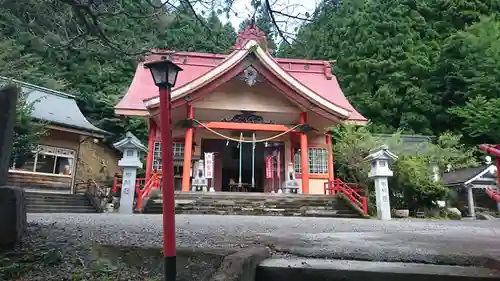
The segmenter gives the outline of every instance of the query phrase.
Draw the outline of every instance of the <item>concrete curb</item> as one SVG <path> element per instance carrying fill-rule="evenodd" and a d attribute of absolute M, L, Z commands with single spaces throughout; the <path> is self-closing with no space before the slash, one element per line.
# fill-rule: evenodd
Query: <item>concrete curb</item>
<path fill-rule="evenodd" d="M 256 267 L 270 256 L 270 252 L 268 248 L 262 247 L 249 247 L 251 248 L 246 248 L 226 256 L 223 260 L 215 274 L 211 277 L 210 281 L 255 281 Z"/>
<path fill-rule="evenodd" d="M 334 281 L 348 280 L 355 281 L 398 281 L 402 280 L 409 281 L 480 281 L 499 280 L 500 276 L 500 271 L 486 268 L 457 266 L 407 263 L 371 262 L 364 261 L 344 260 L 302 259 L 286 259 L 268 259 L 262 262 L 257 268 L 255 280 L 264 281 L 284 280 L 293 281 L 311 280 Z"/>

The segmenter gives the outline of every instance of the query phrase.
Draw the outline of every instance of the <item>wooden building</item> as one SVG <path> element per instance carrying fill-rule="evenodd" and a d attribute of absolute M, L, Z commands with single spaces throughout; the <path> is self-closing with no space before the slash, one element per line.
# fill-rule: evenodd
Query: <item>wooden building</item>
<path fill-rule="evenodd" d="M 266 48 L 266 34 L 253 25 L 249 25 L 239 33 L 232 52 L 228 55 L 190 52 L 170 52 L 163 50 L 155 50 L 144 61 L 139 63 L 128 91 L 115 108 L 116 114 L 122 116 L 140 116 L 148 119 L 149 125 L 149 136 L 147 166 L 147 178 L 155 171 L 161 172 L 160 151 L 160 122 L 158 89 L 144 63 L 168 57 L 183 69 L 179 74 L 176 86 L 172 90 L 172 103 L 174 131 L 173 151 L 175 158 L 176 189 L 189 192 L 193 163 L 197 159 L 203 159 L 206 152 L 214 153 L 213 185 L 216 191 L 230 191 L 231 181 L 250 187 L 246 190 L 252 192 L 273 192 L 285 181 L 285 173 L 289 165 L 293 165 L 297 177 L 301 183 L 303 193 L 324 194 L 324 182 L 334 179 L 332 142 L 331 137 L 325 134 L 328 128 L 337 124 L 348 123 L 364 124 L 367 120 L 351 105 L 344 95 L 335 76 L 331 72 L 331 61 L 273 58 Z M 271 159 L 273 168 L 266 167 L 267 159 Z"/>
<path fill-rule="evenodd" d="M 0 77 L 1 82 L 15 83 L 20 87 L 27 102 L 33 105 L 31 117 L 38 122 L 43 122 L 47 132 L 40 140 L 35 149 L 24 159 L 18 159 L 9 171 L 9 183 L 29 189 L 43 190 L 54 192 L 73 193 L 74 184 L 81 144 L 91 139 L 95 144 L 110 134 L 94 126 L 87 120 L 78 107 L 74 96 L 64 93 L 11 79 Z"/>

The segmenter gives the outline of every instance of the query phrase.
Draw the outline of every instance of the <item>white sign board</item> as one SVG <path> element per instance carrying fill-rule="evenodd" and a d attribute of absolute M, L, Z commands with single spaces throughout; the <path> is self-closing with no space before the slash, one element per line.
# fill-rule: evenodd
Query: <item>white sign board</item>
<path fill-rule="evenodd" d="M 213 177 L 214 165 L 214 154 L 212 153 L 204 153 L 204 157 L 205 163 L 204 162 L 205 174 L 205 178 L 210 179 L 214 178 Z"/>

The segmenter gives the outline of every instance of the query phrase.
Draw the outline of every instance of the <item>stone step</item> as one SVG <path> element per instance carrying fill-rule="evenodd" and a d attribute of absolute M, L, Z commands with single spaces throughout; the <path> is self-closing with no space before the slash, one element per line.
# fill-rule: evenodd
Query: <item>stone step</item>
<path fill-rule="evenodd" d="M 346 207 L 344 208 L 322 207 L 300 206 L 291 206 L 288 208 L 283 208 L 280 206 L 263 206 L 241 205 L 200 205 L 192 204 L 186 205 L 178 204 L 175 208 L 188 210 L 189 209 L 207 209 L 205 208 L 214 209 L 264 209 L 268 208 L 273 209 L 280 209 L 291 210 L 291 209 L 299 211 L 329 211 L 333 210 L 346 211 L 352 210 Z M 161 205 L 161 201 L 156 201 L 157 204 Z"/>
<path fill-rule="evenodd" d="M 359 214 L 352 210 L 345 209 L 339 210 L 308 210 L 296 208 L 287 209 L 281 208 L 269 208 L 265 207 L 259 208 L 232 206 L 189 206 L 188 208 L 176 206 L 176 214 L 208 214 L 231 215 L 253 215 L 276 216 L 300 216 L 323 217 L 333 217 L 356 218 L 360 218 Z M 158 201 L 154 203 L 148 203 L 142 213 L 153 213 L 162 214 L 162 203 Z"/>
<path fill-rule="evenodd" d="M 27 207 L 27 213 L 96 213 L 96 209 L 89 207 L 58 207 L 52 207 L 42 206 L 40 207 L 34 206 L 30 207 Z"/>
<path fill-rule="evenodd" d="M 258 193 L 246 193 L 224 192 L 213 193 L 211 192 L 190 192 L 188 193 L 176 193 L 175 197 L 181 199 L 195 198 L 239 198 L 251 200 L 262 199 L 280 199 L 284 200 L 288 199 L 297 200 L 295 199 L 310 200 L 336 200 L 336 198 L 332 196 L 327 196 L 319 194 L 280 194 Z"/>
<path fill-rule="evenodd" d="M 33 201 L 37 200 L 40 201 L 85 201 L 89 200 L 85 197 L 26 197 L 27 202 L 28 201 L 32 200 Z"/>
<path fill-rule="evenodd" d="M 78 194 L 79 195 L 71 194 L 60 194 L 48 193 L 26 192 L 26 207 L 28 213 L 96 213 L 97 211 L 90 202 L 84 195 Z"/>

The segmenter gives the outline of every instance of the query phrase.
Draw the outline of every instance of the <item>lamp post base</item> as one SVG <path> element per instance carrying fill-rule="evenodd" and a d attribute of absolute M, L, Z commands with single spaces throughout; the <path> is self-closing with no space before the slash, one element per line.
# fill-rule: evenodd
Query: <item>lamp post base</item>
<path fill-rule="evenodd" d="M 165 256 L 164 259 L 164 273 L 165 281 L 176 281 L 176 256 Z"/>

